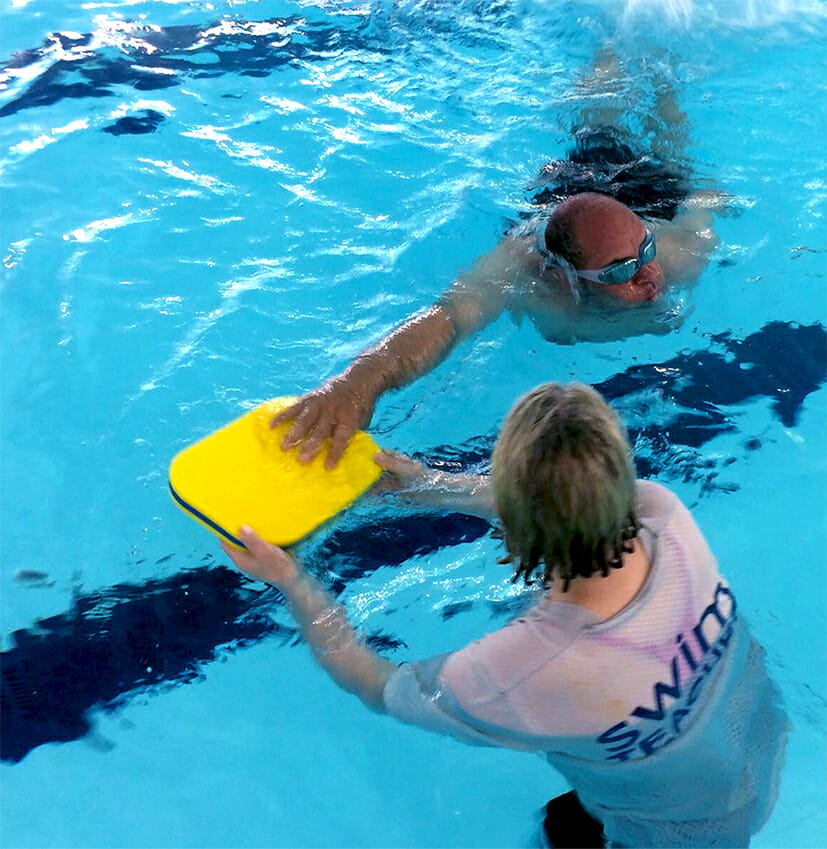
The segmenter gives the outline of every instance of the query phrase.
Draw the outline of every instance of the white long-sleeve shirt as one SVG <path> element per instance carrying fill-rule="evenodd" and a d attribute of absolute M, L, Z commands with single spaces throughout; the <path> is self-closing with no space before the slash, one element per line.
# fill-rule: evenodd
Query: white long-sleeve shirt
<path fill-rule="evenodd" d="M 602 823 L 608 839 L 629 846 L 744 846 L 765 821 L 775 801 L 788 723 L 763 662 L 763 651 L 751 637 L 730 590 L 691 515 L 674 494 L 659 485 L 641 481 L 636 485 L 641 536 L 652 567 L 638 595 L 625 609 L 606 620 L 578 604 L 544 598 L 525 615 L 459 651 L 399 667 L 384 687 L 386 711 L 400 720 L 478 744 L 541 752 L 570 781 L 587 811 Z"/>

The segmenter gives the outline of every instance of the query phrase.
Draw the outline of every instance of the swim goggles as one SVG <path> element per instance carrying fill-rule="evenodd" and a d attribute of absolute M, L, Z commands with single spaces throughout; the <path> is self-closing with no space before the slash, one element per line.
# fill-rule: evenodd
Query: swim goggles
<path fill-rule="evenodd" d="M 639 250 L 638 257 L 617 261 L 597 270 L 576 270 L 577 276 L 596 283 L 607 285 L 615 285 L 627 282 L 645 265 L 653 260 L 656 255 L 656 249 L 655 238 L 652 232 L 647 228 Z"/>

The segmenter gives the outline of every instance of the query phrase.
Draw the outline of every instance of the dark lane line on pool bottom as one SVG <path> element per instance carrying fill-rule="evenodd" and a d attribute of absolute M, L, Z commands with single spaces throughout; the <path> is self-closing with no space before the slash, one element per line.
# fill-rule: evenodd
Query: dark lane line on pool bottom
<path fill-rule="evenodd" d="M 284 601 L 278 591 L 250 581 L 235 570 L 218 564 L 207 554 L 199 566 L 141 584 L 119 584 L 94 593 L 76 595 L 71 610 L 12 633 L 12 648 L 0 654 L 0 760 L 16 763 L 41 744 L 82 739 L 91 729 L 90 711 L 113 711 L 139 696 L 202 679 L 205 664 L 271 637 L 291 646 L 299 642 L 294 629 L 273 619 Z M 827 335 L 823 326 L 774 322 L 740 341 L 727 334 L 710 337 L 711 349 L 681 354 L 663 363 L 634 366 L 596 385 L 627 417 L 640 476 L 697 483 L 700 497 L 711 491 L 730 492 L 738 487 L 718 481 L 719 472 L 738 458 L 705 457 L 698 449 L 718 435 L 738 431 L 731 415 L 719 408 L 770 397 L 772 411 L 786 428 L 796 425 L 805 399 L 827 380 Z M 334 529 L 308 556 L 308 563 L 338 595 L 350 583 L 381 567 L 399 565 L 413 557 L 481 538 L 493 530 L 486 521 L 465 515 L 424 515 L 392 516 Z M 429 463 L 448 469 L 485 469 L 495 435 L 479 436 L 458 447 L 436 448 L 427 455 Z M 367 637 L 376 648 L 394 650 L 406 645 L 394 636 L 376 632 Z M 441 614 L 447 619 L 467 611 L 473 603 L 447 604 Z M 666 421 L 650 421 L 646 414 L 651 408 L 662 412 L 666 401 L 674 407 Z M 742 445 L 746 453 L 761 447 L 758 435 L 745 435 Z M 492 605 L 494 615 L 513 613 L 513 605 Z"/>
<path fill-rule="evenodd" d="M 296 15 L 260 21 L 225 21 L 201 27 L 182 25 L 162 28 L 134 22 L 120 22 L 107 33 L 106 43 L 101 47 L 99 33 L 52 32 L 41 47 L 19 51 L 0 71 L 0 81 L 33 76 L 19 95 L 0 108 L 0 118 L 27 109 L 48 106 L 67 99 L 112 97 L 126 87 L 139 91 L 153 91 L 179 86 L 189 78 L 213 78 L 227 74 L 263 78 L 280 69 L 314 61 L 329 61 L 331 55 L 344 50 L 369 50 L 376 53 L 390 52 L 376 40 L 358 31 L 369 25 L 361 21 L 352 29 L 309 22 Z M 115 134 L 132 134 L 153 131 L 165 117 L 156 113 L 160 120 L 149 129 L 144 125 L 119 122 L 106 130 Z"/>

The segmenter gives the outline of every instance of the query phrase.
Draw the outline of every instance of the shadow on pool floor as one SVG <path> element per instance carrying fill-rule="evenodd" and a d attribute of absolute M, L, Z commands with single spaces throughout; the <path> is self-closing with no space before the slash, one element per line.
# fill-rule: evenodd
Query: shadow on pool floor
<path fill-rule="evenodd" d="M 139 693 L 182 685 L 200 679 L 203 667 L 219 656 L 273 637 L 290 646 L 299 642 L 295 630 L 272 618 L 283 602 L 280 594 L 205 556 L 201 566 L 139 584 L 119 584 L 93 593 L 76 595 L 72 609 L 12 633 L 13 648 L 0 654 L 0 760 L 17 763 L 39 745 L 80 739 L 91 730 L 88 713 L 94 709 L 115 710 Z M 706 457 L 699 449 L 718 435 L 738 431 L 727 408 L 761 398 L 772 398 L 772 411 L 787 428 L 795 426 L 805 398 L 825 382 L 827 367 L 827 337 L 823 326 L 774 322 L 740 341 L 726 334 L 711 337 L 711 349 L 682 353 L 663 363 L 634 366 L 595 386 L 626 416 L 640 476 L 697 483 L 700 498 L 713 490 L 727 492 L 738 487 L 719 480 L 719 472 L 737 458 Z M 333 530 L 314 551 L 312 561 L 336 594 L 379 567 L 402 564 L 414 556 L 477 539 L 492 531 L 487 521 L 457 514 L 393 516 Z M 486 469 L 495 435 L 485 435 L 457 447 L 438 447 L 422 458 L 444 469 Z M 668 421 L 644 421 L 647 396 L 671 402 L 676 411 Z M 374 633 L 367 640 L 379 649 L 392 650 L 405 644 L 393 635 Z M 761 448 L 758 436 L 744 435 L 743 448 L 747 452 Z M 464 613 L 471 606 L 446 607 L 444 619 Z"/>

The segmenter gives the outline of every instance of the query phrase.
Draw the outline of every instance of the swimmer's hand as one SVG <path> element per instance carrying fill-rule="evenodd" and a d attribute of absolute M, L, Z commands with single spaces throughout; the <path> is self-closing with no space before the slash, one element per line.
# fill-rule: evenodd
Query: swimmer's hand
<path fill-rule="evenodd" d="M 318 453 L 329 438 L 330 444 L 325 466 L 329 469 L 335 468 L 342 456 L 352 436 L 358 429 L 367 427 L 373 414 L 376 397 L 360 387 L 346 377 L 338 376 L 327 381 L 320 387 L 302 396 L 298 401 L 275 416 L 270 423 L 272 427 L 288 421 L 294 422 L 282 441 L 282 448 L 287 451 L 299 447 L 298 458 L 301 462 L 310 462 Z"/>
<path fill-rule="evenodd" d="M 230 546 L 222 539 L 221 547 L 238 569 L 254 578 L 274 585 L 282 589 L 293 587 L 303 572 L 302 567 L 284 550 L 265 541 L 248 526 L 241 526 L 239 537 L 248 550 L 241 551 Z"/>

